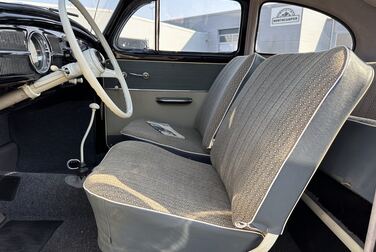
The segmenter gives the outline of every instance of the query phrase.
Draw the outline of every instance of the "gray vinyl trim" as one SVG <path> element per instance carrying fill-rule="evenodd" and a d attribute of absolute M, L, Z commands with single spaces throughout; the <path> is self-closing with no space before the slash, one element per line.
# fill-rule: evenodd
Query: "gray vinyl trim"
<path fill-rule="evenodd" d="M 374 165 L 376 162 L 376 127 L 371 127 L 365 124 L 351 121 L 348 120 L 340 132 L 320 166 L 320 170 L 350 190 L 372 204 L 376 187 L 376 170 Z"/>
<path fill-rule="evenodd" d="M 171 216 L 172 217 L 190 221 L 193 222 L 201 223 L 207 225 L 215 227 L 222 229 L 235 231 L 247 233 L 252 233 L 264 236 L 264 233 L 256 229 L 252 230 L 239 229 L 235 227 L 233 228 L 225 227 L 209 223 L 203 221 L 197 220 L 190 218 L 184 217 L 169 213 L 165 213 L 150 209 L 136 206 L 115 201 L 109 199 L 101 196 L 93 192 L 87 188 L 85 183 L 84 181 L 83 186 L 84 190 L 89 194 L 100 200 L 122 206 L 126 206 L 131 208 L 138 209 L 143 211 L 150 212 L 161 215 Z"/>
<path fill-rule="evenodd" d="M 246 251 L 252 248 L 259 246 L 264 238 L 263 234 L 257 231 L 252 231 L 242 232 L 237 229 L 225 228 L 218 226 L 214 226 L 207 223 L 149 210 L 132 206 L 120 205 L 115 202 L 104 201 L 86 190 L 87 195 L 92 206 L 95 211 L 95 216 L 98 227 L 98 244 L 100 249 L 105 252 L 109 251 L 113 252 L 128 251 L 178 251 L 182 252 L 199 251 L 217 251 L 221 252 L 234 251 Z"/>
<path fill-rule="evenodd" d="M 120 131 L 133 120 L 143 118 L 147 118 L 154 121 L 165 122 L 170 124 L 179 125 L 183 127 L 190 128 L 194 127 L 195 118 L 207 94 L 207 91 L 187 91 L 189 92 L 181 91 L 171 92 L 162 90 L 160 91 L 154 90 L 150 92 L 139 90 L 134 91 L 130 91 L 132 97 L 133 105 L 135 109 L 132 118 L 124 119 L 119 118 L 106 108 L 104 110 L 104 114 L 106 121 L 106 137 L 112 135 L 121 136 Z M 193 103 L 184 105 L 166 105 L 156 103 L 156 97 L 171 97 L 169 96 L 178 97 L 189 97 L 193 99 Z M 124 100 L 121 91 L 113 90 L 107 90 L 108 94 L 118 106 L 125 108 Z M 112 142 L 108 140 L 108 145 Z"/>
<path fill-rule="evenodd" d="M 191 64 L 208 65 L 215 65 L 222 64 L 224 66 L 228 63 L 224 63 L 208 62 L 204 62 L 186 61 L 176 61 L 173 63 L 184 64 Z M 121 62 L 126 61 L 124 62 L 131 61 L 147 62 L 154 63 L 166 63 L 164 64 L 172 63 L 171 61 L 167 61 L 149 60 L 142 60 L 136 59 L 138 60 L 124 59 L 118 59 L 118 62 Z M 107 63 L 111 61 L 107 60 L 106 60 Z"/>
<path fill-rule="evenodd" d="M 138 73 L 149 72 L 150 78 L 146 80 L 135 76 L 128 75 L 126 80 L 129 88 L 132 89 L 150 89 L 169 90 L 173 89 L 180 90 L 209 90 L 216 77 L 226 64 L 220 63 L 215 63 L 207 64 L 192 62 L 170 62 L 152 61 L 130 60 L 119 60 L 120 69 L 127 73 Z M 115 86 L 119 86 L 118 81 L 114 79 L 104 78 L 104 88 L 114 88 Z"/>
<path fill-rule="evenodd" d="M 348 121 L 350 121 L 361 124 L 372 127 L 376 127 L 376 120 L 372 119 L 365 118 L 361 117 L 353 116 L 349 116 Z"/>
<path fill-rule="evenodd" d="M 347 49 L 347 56 L 346 63 L 339 77 L 336 82 L 328 92 L 318 107 L 290 153 L 283 164 L 253 218 L 250 222 L 251 226 L 274 234 L 278 234 L 282 233 L 287 221 L 293 210 L 323 158 L 341 127 L 357 104 L 358 101 L 362 98 L 369 86 L 374 74 L 373 70 L 370 66 L 370 75 L 365 81 L 357 80 L 358 86 L 349 87 L 346 84 L 338 85 L 339 81 L 355 83 L 353 76 L 360 77 L 350 70 L 357 70 L 359 66 L 363 68 L 369 68 L 359 59 Z M 350 89 L 352 94 L 345 94 L 346 89 Z M 341 98 L 341 107 L 335 106 Z M 334 114 L 338 117 L 337 122 L 332 119 Z M 321 135 L 317 138 L 318 131 Z M 295 181 L 294 185 L 290 181 Z"/>

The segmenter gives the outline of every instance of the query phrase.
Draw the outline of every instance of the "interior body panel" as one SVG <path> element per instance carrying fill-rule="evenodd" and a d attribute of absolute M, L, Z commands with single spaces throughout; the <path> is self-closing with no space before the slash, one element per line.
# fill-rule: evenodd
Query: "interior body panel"
<path fill-rule="evenodd" d="M 148 61 L 118 60 L 123 71 L 127 73 L 127 82 L 129 86 L 135 109 L 133 116 L 128 119 L 122 119 L 117 117 L 107 109 L 105 111 L 106 131 L 107 143 L 110 146 L 122 139 L 120 131 L 126 126 L 129 121 L 140 118 L 149 118 L 156 121 L 175 124 L 184 127 L 193 127 L 198 112 L 203 102 L 212 83 L 224 66 L 223 63 L 170 62 L 156 61 Z M 124 108 L 125 106 L 120 88 L 116 88 L 117 84 L 116 80 L 109 79 L 105 79 L 104 86 L 107 92 L 115 102 Z M 170 102 L 158 102 L 158 98 L 188 98 L 192 100 L 188 103 Z M 147 79 L 140 77 L 131 75 L 130 73 L 136 73 L 141 74 L 146 72 L 151 76 Z"/>
<path fill-rule="evenodd" d="M 373 160 L 375 157 L 376 145 L 375 147 L 376 128 L 373 126 L 369 126 L 353 121 L 348 121 L 342 129 L 332 147 L 321 165 L 321 170 L 340 182 L 343 185 L 358 194 L 363 198 L 372 203 L 373 201 L 374 192 L 376 188 L 376 184 L 374 179 L 375 175 L 375 170 L 369 160 Z"/>
<path fill-rule="evenodd" d="M 225 64 L 223 63 L 187 62 L 183 62 L 175 61 L 177 62 L 156 61 L 130 60 L 118 59 L 118 61 L 121 68 L 127 75 L 127 81 L 129 89 L 145 89 L 168 90 L 208 90 L 214 80 Z M 109 88 L 119 85 L 109 79 L 105 79 L 104 84 L 105 88 Z M 141 77 L 132 75 L 132 73 L 141 74 L 146 72 L 151 76 L 147 79 Z"/>
<path fill-rule="evenodd" d="M 117 117 L 107 110 L 105 111 L 107 139 L 110 146 L 118 141 L 115 139 L 122 139 L 121 134 L 121 130 L 132 120 L 143 118 L 149 118 L 156 121 L 180 125 L 183 127 L 192 127 L 194 123 L 199 110 L 208 92 L 204 90 L 201 91 L 197 90 L 189 91 L 179 90 L 175 91 L 171 90 L 146 90 L 141 89 L 137 90 L 130 90 L 135 108 L 134 115 L 129 119 L 122 119 Z M 192 99 L 192 102 L 188 104 L 162 104 L 157 102 L 157 99 L 162 97 L 181 98 L 188 98 Z M 125 106 L 121 92 L 119 89 L 106 89 L 111 98 L 123 107 Z M 136 104 L 140 104 L 137 108 Z"/>

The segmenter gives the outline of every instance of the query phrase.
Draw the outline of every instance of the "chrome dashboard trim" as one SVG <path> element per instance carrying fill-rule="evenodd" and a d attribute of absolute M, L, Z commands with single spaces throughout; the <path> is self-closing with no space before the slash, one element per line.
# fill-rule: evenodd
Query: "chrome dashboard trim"
<path fill-rule="evenodd" d="M 49 71 L 52 61 L 52 52 L 50 42 L 42 31 L 37 30 L 33 30 L 35 31 L 30 32 L 27 37 L 27 46 L 30 53 L 29 58 L 31 64 L 36 72 L 40 74 L 43 74 Z M 32 57 L 30 50 L 29 45 L 33 43 L 32 40 L 33 36 L 38 36 L 36 37 L 40 39 L 39 40 L 38 42 L 40 46 L 44 46 L 44 51 L 43 51 L 45 59 L 47 59 L 43 63 L 43 67 L 39 69 L 33 62 Z"/>
<path fill-rule="evenodd" d="M 31 53 L 28 51 L 20 51 L 4 50 L 0 50 L 0 57 L 3 56 L 29 56 Z"/>

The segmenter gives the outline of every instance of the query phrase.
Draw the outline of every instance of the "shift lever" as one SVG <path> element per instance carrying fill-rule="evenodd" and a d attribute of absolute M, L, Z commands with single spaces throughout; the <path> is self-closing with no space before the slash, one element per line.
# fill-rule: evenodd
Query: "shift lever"
<path fill-rule="evenodd" d="M 90 109 L 91 107 L 92 112 L 89 124 L 84 136 L 81 142 L 80 149 L 80 159 L 81 167 L 84 166 L 85 166 L 84 151 L 84 145 L 87 137 L 92 127 L 94 121 L 96 110 L 97 110 L 101 107 L 96 103 L 91 103 L 89 106 Z"/>
<path fill-rule="evenodd" d="M 84 148 L 85 142 L 90 131 L 92 127 L 94 121 L 96 110 L 97 110 L 101 107 L 99 105 L 95 103 L 90 103 L 89 107 L 92 111 L 92 112 L 88 127 L 82 139 L 80 146 L 80 159 L 72 159 L 68 160 L 67 165 L 68 169 L 74 170 L 78 170 L 78 174 L 81 178 L 82 177 L 87 173 L 88 169 L 86 166 L 85 161 Z"/>

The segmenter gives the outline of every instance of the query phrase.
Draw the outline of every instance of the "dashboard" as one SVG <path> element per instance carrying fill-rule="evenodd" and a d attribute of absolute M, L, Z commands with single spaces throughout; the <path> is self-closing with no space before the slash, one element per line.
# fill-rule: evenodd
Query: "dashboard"
<path fill-rule="evenodd" d="M 57 10 L 53 10 L 46 8 L 24 4 L 10 3 L 0 2 L 0 94 L 5 93 L 25 83 L 33 82 L 46 75 L 52 71 L 50 69 L 53 64 L 59 68 L 62 66 L 76 61 L 73 57 L 69 44 L 66 40 Z M 82 50 L 93 48 L 100 49 L 97 39 L 85 28 L 75 21 L 71 21 L 71 23 L 79 44 Z"/>
<path fill-rule="evenodd" d="M 68 42 L 65 39 L 64 33 L 57 31 L 38 27 L 18 25 L 14 26 L 0 25 L 0 85 L 17 85 L 17 83 L 24 81 L 31 81 L 39 78 L 50 71 L 50 67 L 54 65 L 58 67 L 74 61 Z M 81 50 L 85 50 L 89 48 L 89 44 L 83 40 L 78 39 Z"/>

